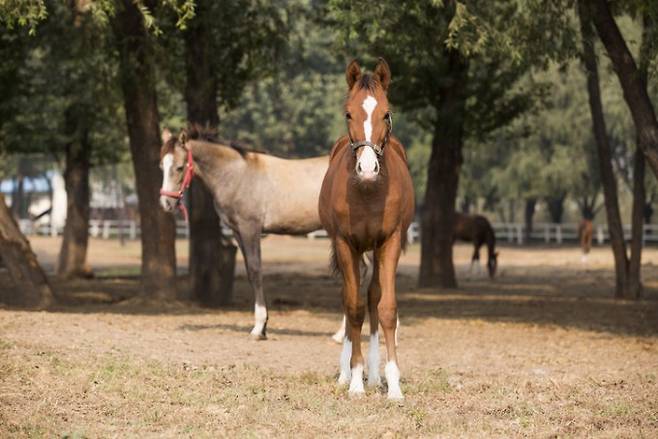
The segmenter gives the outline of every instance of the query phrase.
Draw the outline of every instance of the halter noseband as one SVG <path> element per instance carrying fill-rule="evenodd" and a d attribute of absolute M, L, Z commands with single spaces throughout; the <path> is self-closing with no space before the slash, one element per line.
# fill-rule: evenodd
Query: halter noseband
<path fill-rule="evenodd" d="M 387 112 L 387 116 L 385 120 L 387 125 L 387 130 L 384 139 L 381 144 L 377 144 L 366 140 L 355 142 L 351 137 L 349 130 L 349 122 L 346 121 L 347 125 L 347 129 L 349 144 L 354 154 L 360 148 L 366 146 L 370 146 L 375 152 L 377 156 L 383 156 L 384 148 L 387 144 L 389 140 L 392 129 L 392 116 L 390 112 Z"/>
<path fill-rule="evenodd" d="M 188 210 L 183 201 L 185 192 L 189 187 L 194 175 L 194 169 L 191 148 L 186 148 L 187 152 L 186 167 L 184 176 L 179 191 L 167 191 L 161 188 L 160 191 L 160 195 L 176 198 L 178 207 L 182 212 L 186 222 L 189 220 Z"/>

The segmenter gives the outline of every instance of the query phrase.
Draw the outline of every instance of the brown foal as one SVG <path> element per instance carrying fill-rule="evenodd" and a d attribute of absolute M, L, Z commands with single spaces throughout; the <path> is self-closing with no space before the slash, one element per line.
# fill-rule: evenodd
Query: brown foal
<path fill-rule="evenodd" d="M 381 382 L 379 372 L 379 345 L 378 330 L 380 322 L 384 333 L 387 355 L 385 372 L 389 399 L 402 399 L 402 394 L 399 383 L 400 374 L 397 361 L 395 337 L 397 314 L 395 279 L 399 256 L 406 241 L 406 233 L 414 215 L 414 192 L 403 145 L 391 135 L 392 121 L 386 94 L 390 81 L 390 71 L 386 61 L 380 59 L 372 75 L 362 73 L 357 61 L 352 61 L 347 68 L 346 75 L 349 91 L 345 106 L 347 135 L 340 138 L 332 148 L 329 167 L 322 184 L 319 201 L 320 220 L 332 240 L 334 267 L 342 275 L 344 312 L 347 320 L 347 329 L 341 356 L 339 384 L 349 384 L 349 394 L 354 395 L 364 394 L 363 379 L 364 360 L 361 350 L 361 331 L 365 315 L 365 305 L 360 293 L 360 266 L 364 252 L 372 250 L 374 255 L 373 274 L 367 293 L 370 324 L 370 340 L 368 360 L 368 386 L 378 386 Z"/>

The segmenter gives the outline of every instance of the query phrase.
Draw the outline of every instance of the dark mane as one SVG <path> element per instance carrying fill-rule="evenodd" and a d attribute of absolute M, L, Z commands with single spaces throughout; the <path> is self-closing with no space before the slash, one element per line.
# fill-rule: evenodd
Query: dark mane
<path fill-rule="evenodd" d="M 184 133 L 189 140 L 197 140 L 225 145 L 230 147 L 244 157 L 251 152 L 261 152 L 255 149 L 247 147 L 243 142 L 234 140 L 228 140 L 218 137 L 217 130 L 209 127 L 204 127 L 197 124 L 193 124 L 181 130 L 177 136 L 172 136 L 168 141 L 164 143 L 161 149 L 160 156 L 161 160 L 167 153 L 172 153 L 179 141 L 180 135 Z"/>

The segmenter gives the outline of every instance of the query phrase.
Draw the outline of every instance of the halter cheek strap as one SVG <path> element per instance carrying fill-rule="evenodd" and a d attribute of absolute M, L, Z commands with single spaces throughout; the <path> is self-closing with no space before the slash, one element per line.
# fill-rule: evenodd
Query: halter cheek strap
<path fill-rule="evenodd" d="M 386 118 L 387 130 L 384 139 L 381 144 L 377 144 L 366 140 L 355 142 L 351 137 L 349 131 L 349 124 L 348 122 L 347 131 L 349 140 L 349 144 L 354 154 L 360 148 L 366 146 L 370 146 L 375 152 L 377 156 L 383 156 L 384 148 L 387 144 L 389 140 L 392 129 L 392 117 L 390 113 L 388 113 L 388 117 Z"/>
<path fill-rule="evenodd" d="M 166 196 L 177 199 L 177 205 L 183 214 L 185 221 L 189 222 L 188 210 L 183 201 L 185 192 L 189 187 L 194 175 L 194 168 L 191 148 L 187 148 L 187 159 L 185 172 L 179 191 L 167 191 L 161 188 L 160 191 L 160 195 Z"/>

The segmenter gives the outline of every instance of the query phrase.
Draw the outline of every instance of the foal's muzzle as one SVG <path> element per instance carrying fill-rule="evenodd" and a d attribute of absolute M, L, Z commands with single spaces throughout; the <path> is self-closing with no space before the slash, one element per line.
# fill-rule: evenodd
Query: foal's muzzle
<path fill-rule="evenodd" d="M 167 196 L 161 195 L 159 200 L 161 206 L 166 212 L 170 212 L 174 210 L 178 204 L 179 203 L 179 199 L 174 198 Z"/>
<path fill-rule="evenodd" d="M 374 145 L 369 142 L 362 142 L 365 143 L 357 148 L 362 148 L 361 154 L 358 156 L 355 170 L 358 177 L 361 181 L 372 181 L 376 180 L 380 170 L 379 158 Z"/>

